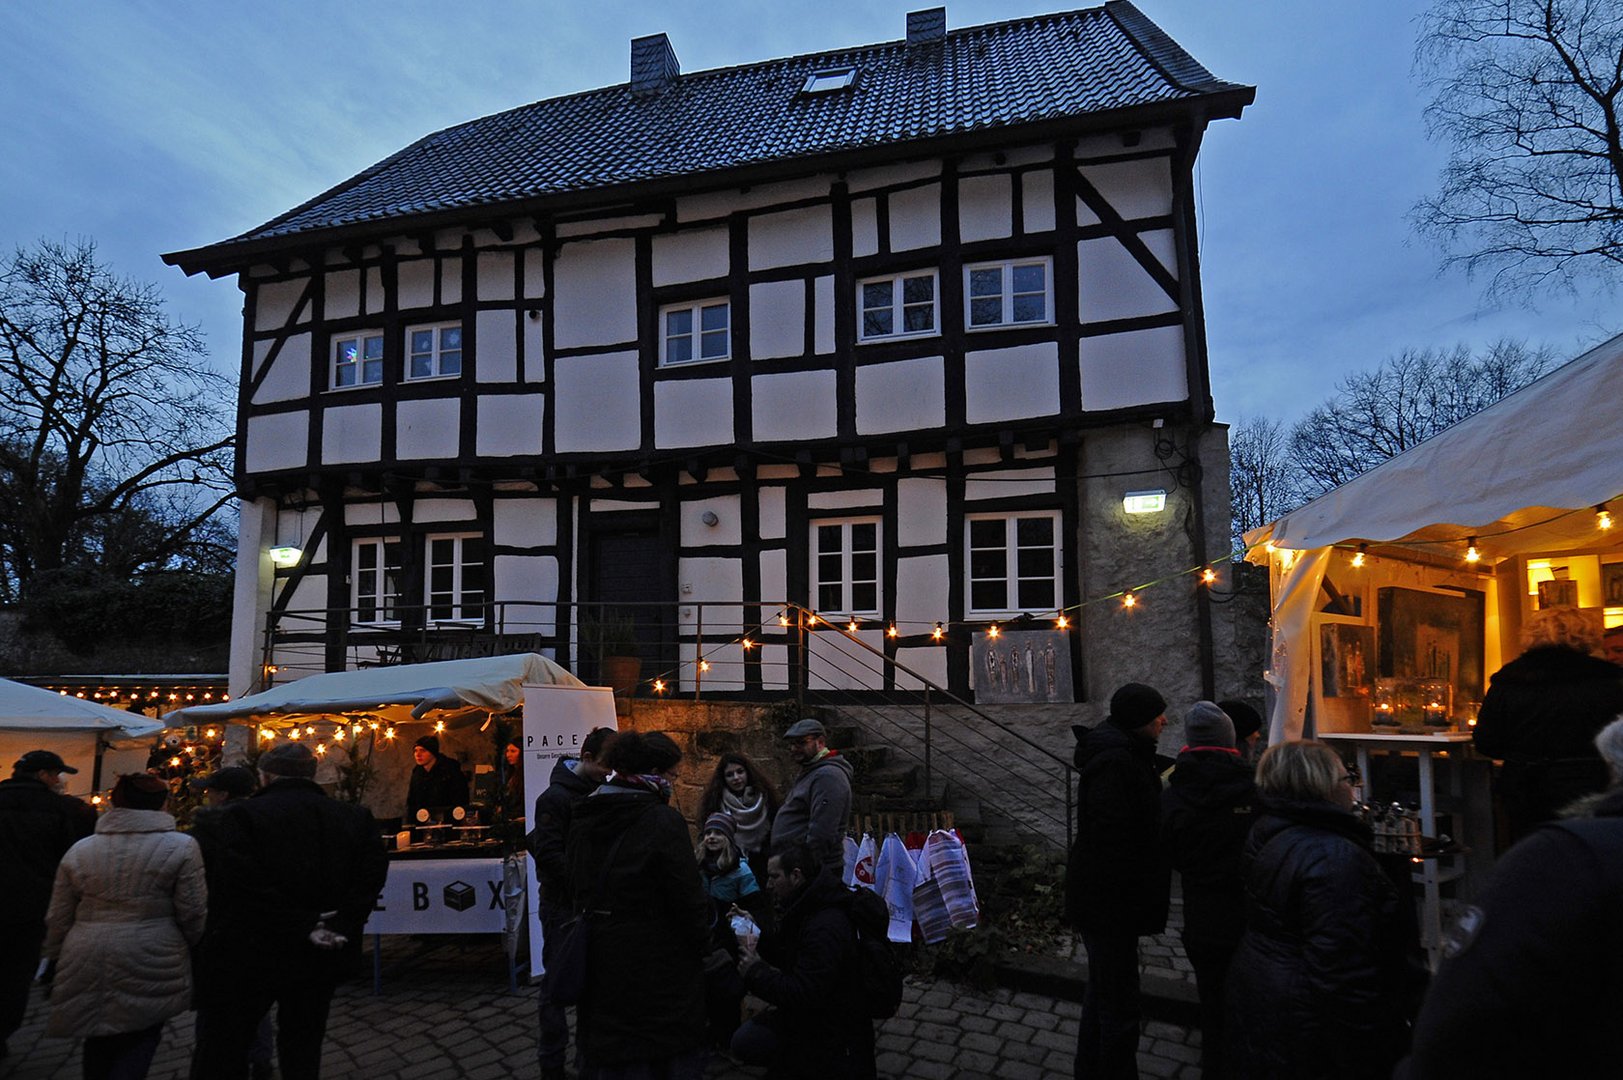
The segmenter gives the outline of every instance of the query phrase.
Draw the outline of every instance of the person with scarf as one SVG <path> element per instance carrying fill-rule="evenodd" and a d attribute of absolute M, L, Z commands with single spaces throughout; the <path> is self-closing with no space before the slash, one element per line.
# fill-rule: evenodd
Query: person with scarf
<path fill-rule="evenodd" d="M 764 880 L 774 818 L 782 801 L 776 786 L 754 761 L 741 753 L 729 752 L 721 756 L 701 798 L 699 812 L 702 821 L 717 813 L 726 813 L 733 822 L 736 846 L 746 860 L 757 882 Z"/>
<path fill-rule="evenodd" d="M 672 781 L 683 754 L 666 734 L 626 731 L 608 743 L 605 763 L 612 771 L 606 780 L 575 807 L 565 851 L 569 894 L 576 910 L 592 912 L 586 954 L 587 981 L 577 1014 L 582 1080 L 628 1080 L 656 1076 L 669 1080 L 698 1080 L 704 1073 L 706 1031 L 704 971 L 710 944 L 712 909 L 701 882 L 685 819 L 670 803 Z"/>

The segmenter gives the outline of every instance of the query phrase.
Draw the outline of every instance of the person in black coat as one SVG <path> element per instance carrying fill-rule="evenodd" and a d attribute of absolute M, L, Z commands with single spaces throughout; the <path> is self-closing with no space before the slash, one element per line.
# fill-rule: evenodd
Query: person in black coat
<path fill-rule="evenodd" d="M 407 800 L 407 821 L 415 821 L 419 810 L 465 806 L 469 803 L 469 789 L 467 779 L 456 760 L 441 754 L 439 739 L 434 735 L 425 735 L 416 740 L 413 750 L 415 764 L 410 775 Z"/>
<path fill-rule="evenodd" d="M 4 1058 L 6 1041 L 21 1026 L 26 1010 L 30 985 L 38 967 L 46 928 L 45 918 L 58 865 L 70 846 L 93 833 L 98 816 L 90 806 L 59 791 L 62 773 L 77 774 L 56 753 L 46 750 L 29 751 L 14 763 L 11 778 L 0 782 L 0 863 L 6 883 L 0 889 L 0 1058 Z"/>
<path fill-rule="evenodd" d="M 1164 723 L 1165 701 L 1157 691 L 1143 684 L 1129 683 L 1114 692 L 1107 721 L 1091 729 L 1076 727 L 1077 831 L 1067 864 L 1066 911 L 1069 922 L 1080 931 L 1090 966 L 1078 1036 L 1076 1077 L 1136 1077 L 1140 1016 L 1137 937 L 1163 931 L 1169 906 L 1170 871 L 1157 849 L 1161 787 L 1156 760 L 1156 741 Z"/>
<path fill-rule="evenodd" d="M 669 803 L 671 779 L 682 757 L 678 746 L 662 733 L 621 732 L 609 743 L 606 762 L 614 774 L 575 807 L 566 847 L 568 887 L 576 910 L 593 910 L 586 960 L 586 985 L 577 1015 L 583 1080 L 605 1080 L 656 1075 L 672 1080 L 696 1080 L 704 1071 L 706 1032 L 704 972 L 711 926 L 711 907 L 700 881 L 686 822 Z"/>
<path fill-rule="evenodd" d="M 1593 744 L 1596 734 L 1623 711 L 1623 669 L 1601 658 L 1601 630 L 1597 622 L 1575 608 L 1557 607 L 1535 612 L 1524 629 L 1525 652 L 1493 674 L 1473 734 L 1476 750 L 1503 762 L 1495 783 L 1511 844 L 1545 821 L 1553 820 L 1569 802 L 1607 787 L 1607 771 Z"/>
<path fill-rule="evenodd" d="M 1251 770 L 1242 760 L 1233 723 L 1222 708 L 1203 700 L 1192 705 L 1184 720 L 1186 744 L 1180 753 L 1161 797 L 1161 847 L 1181 879 L 1184 915 L 1181 939 L 1195 975 L 1200 1000 L 1202 1077 L 1206 1080 L 1222 1080 L 1227 1074 L 1223 1057 L 1224 986 L 1230 962 L 1244 929 L 1244 886 L 1241 864 L 1242 848 L 1255 818 L 1256 792 Z"/>
<path fill-rule="evenodd" d="M 1416 1022 L 1412 1055 L 1396 1074 L 1406 1080 L 1616 1076 L 1620 1068 L 1616 1034 L 1623 1003 L 1623 823 L 1623 720 L 1605 727 L 1596 741 L 1613 775 L 1613 788 L 1584 805 L 1581 816 L 1538 828 L 1501 857 L 1485 890 L 1445 938 L 1445 957 Z"/>
<path fill-rule="evenodd" d="M 732 1040 L 733 1051 L 744 1063 L 769 1066 L 768 1077 L 789 1080 L 843 1080 L 874 1075 L 872 1022 L 860 1006 L 862 973 L 857 932 L 849 914 L 851 893 L 806 844 L 796 844 L 769 858 L 767 887 L 780 909 L 779 926 L 761 936 L 758 952 L 745 948 L 739 965 L 745 988 L 774 1007 L 742 1025 Z"/>
<path fill-rule="evenodd" d="M 1398 905 L 1406 902 L 1373 856 L 1371 831 L 1354 815 L 1352 779 L 1344 763 L 1332 748 L 1317 741 L 1296 741 L 1269 747 L 1258 764 L 1257 782 L 1262 813 L 1245 843 L 1246 928 L 1233 958 L 1226 988 L 1229 1074 L 1259 1080 L 1385 1080 L 1404 1051 L 1407 1029 L 1403 1008 L 1414 990 L 1407 973 L 1411 946 Z"/>
<path fill-rule="evenodd" d="M 368 809 L 329 798 L 313 780 L 318 762 L 303 743 L 289 742 L 267 749 L 257 760 L 262 788 L 249 798 L 229 802 L 195 820 L 192 834 L 202 848 L 209 894 L 207 923 L 197 957 L 198 1044 L 193 1075 L 201 1080 L 234 1080 L 247 1074 L 249 1049 L 261 1017 L 276 1004 L 279 1069 L 288 1080 L 318 1076 L 329 1005 L 338 982 L 358 971 L 363 930 L 386 878 L 388 864 L 376 823 Z"/>

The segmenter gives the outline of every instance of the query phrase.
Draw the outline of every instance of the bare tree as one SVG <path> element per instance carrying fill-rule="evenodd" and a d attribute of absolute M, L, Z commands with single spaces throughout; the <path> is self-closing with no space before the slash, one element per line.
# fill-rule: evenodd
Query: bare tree
<path fill-rule="evenodd" d="M 118 277 L 97 261 L 94 242 L 44 243 L 17 251 L 0 268 L 0 600 L 19 600 L 37 576 L 69 566 L 92 566 L 120 577 L 177 564 L 199 543 L 218 545 L 218 529 L 203 528 L 232 495 L 233 413 L 232 380 L 211 369 L 197 328 L 169 319 L 155 286 Z"/>
<path fill-rule="evenodd" d="M 1269 523 L 1305 501 L 1296 469 L 1290 458 L 1291 443 L 1288 431 L 1280 420 L 1263 417 L 1243 417 L 1231 430 L 1229 442 L 1230 463 L 1231 517 L 1235 552 L 1244 551 L 1243 537 L 1246 532 Z"/>
<path fill-rule="evenodd" d="M 1623 276 L 1623 138 L 1619 135 L 1623 88 L 1623 6 L 1615 0 L 1439 0 L 1422 19 L 1415 64 L 1435 93 L 1425 115 L 1432 136 L 1450 144 L 1450 156 L 1437 194 L 1418 203 L 1412 216 L 1421 233 L 1441 241 L 1447 263 L 1490 273 L 1489 292 L 1503 294 L 1548 283 L 1571 287 L 1584 278 L 1610 283 Z"/>

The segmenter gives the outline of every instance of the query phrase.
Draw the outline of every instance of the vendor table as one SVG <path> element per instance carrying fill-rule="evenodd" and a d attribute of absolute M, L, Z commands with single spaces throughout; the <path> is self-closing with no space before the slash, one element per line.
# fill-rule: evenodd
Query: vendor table
<path fill-rule="evenodd" d="M 374 992 L 381 991 L 381 955 L 376 938 L 384 934 L 426 934 L 507 933 L 509 929 L 509 908 L 503 892 L 504 858 L 476 848 L 457 853 L 446 848 L 414 848 L 390 854 L 389 874 L 366 928 L 374 936 Z M 509 957 L 509 988 L 516 988 L 517 964 Z M 522 926 L 524 901 L 519 893 L 517 921 Z"/>

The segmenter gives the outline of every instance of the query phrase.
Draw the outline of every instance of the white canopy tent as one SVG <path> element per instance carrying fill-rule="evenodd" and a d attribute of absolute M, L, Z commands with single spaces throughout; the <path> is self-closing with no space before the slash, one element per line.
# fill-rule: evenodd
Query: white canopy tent
<path fill-rule="evenodd" d="M 0 678 L 0 764 L 7 768 L 29 750 L 42 749 L 53 750 L 80 773 L 64 776 L 69 793 L 86 796 L 92 792 L 97 759 L 109 750 L 130 752 L 130 759 L 113 763 L 113 771 L 138 770 L 146 765 L 146 743 L 166 726 L 162 722 L 94 702 Z"/>
<path fill-rule="evenodd" d="M 1623 528 L 1602 531 L 1599 509 L 1623 495 L 1623 335 L 1617 336 L 1469 418 L 1246 536 L 1249 560 L 1270 565 L 1273 588 L 1272 659 L 1266 676 L 1277 692 L 1271 719 L 1271 740 L 1303 736 L 1312 662 L 1312 624 L 1333 552 L 1380 545 L 1380 554 L 1421 563 L 1461 565 L 1473 540 L 1483 571 L 1522 555 L 1614 546 L 1623 541 Z M 1505 599 L 1520 600 L 1518 582 Z"/>

